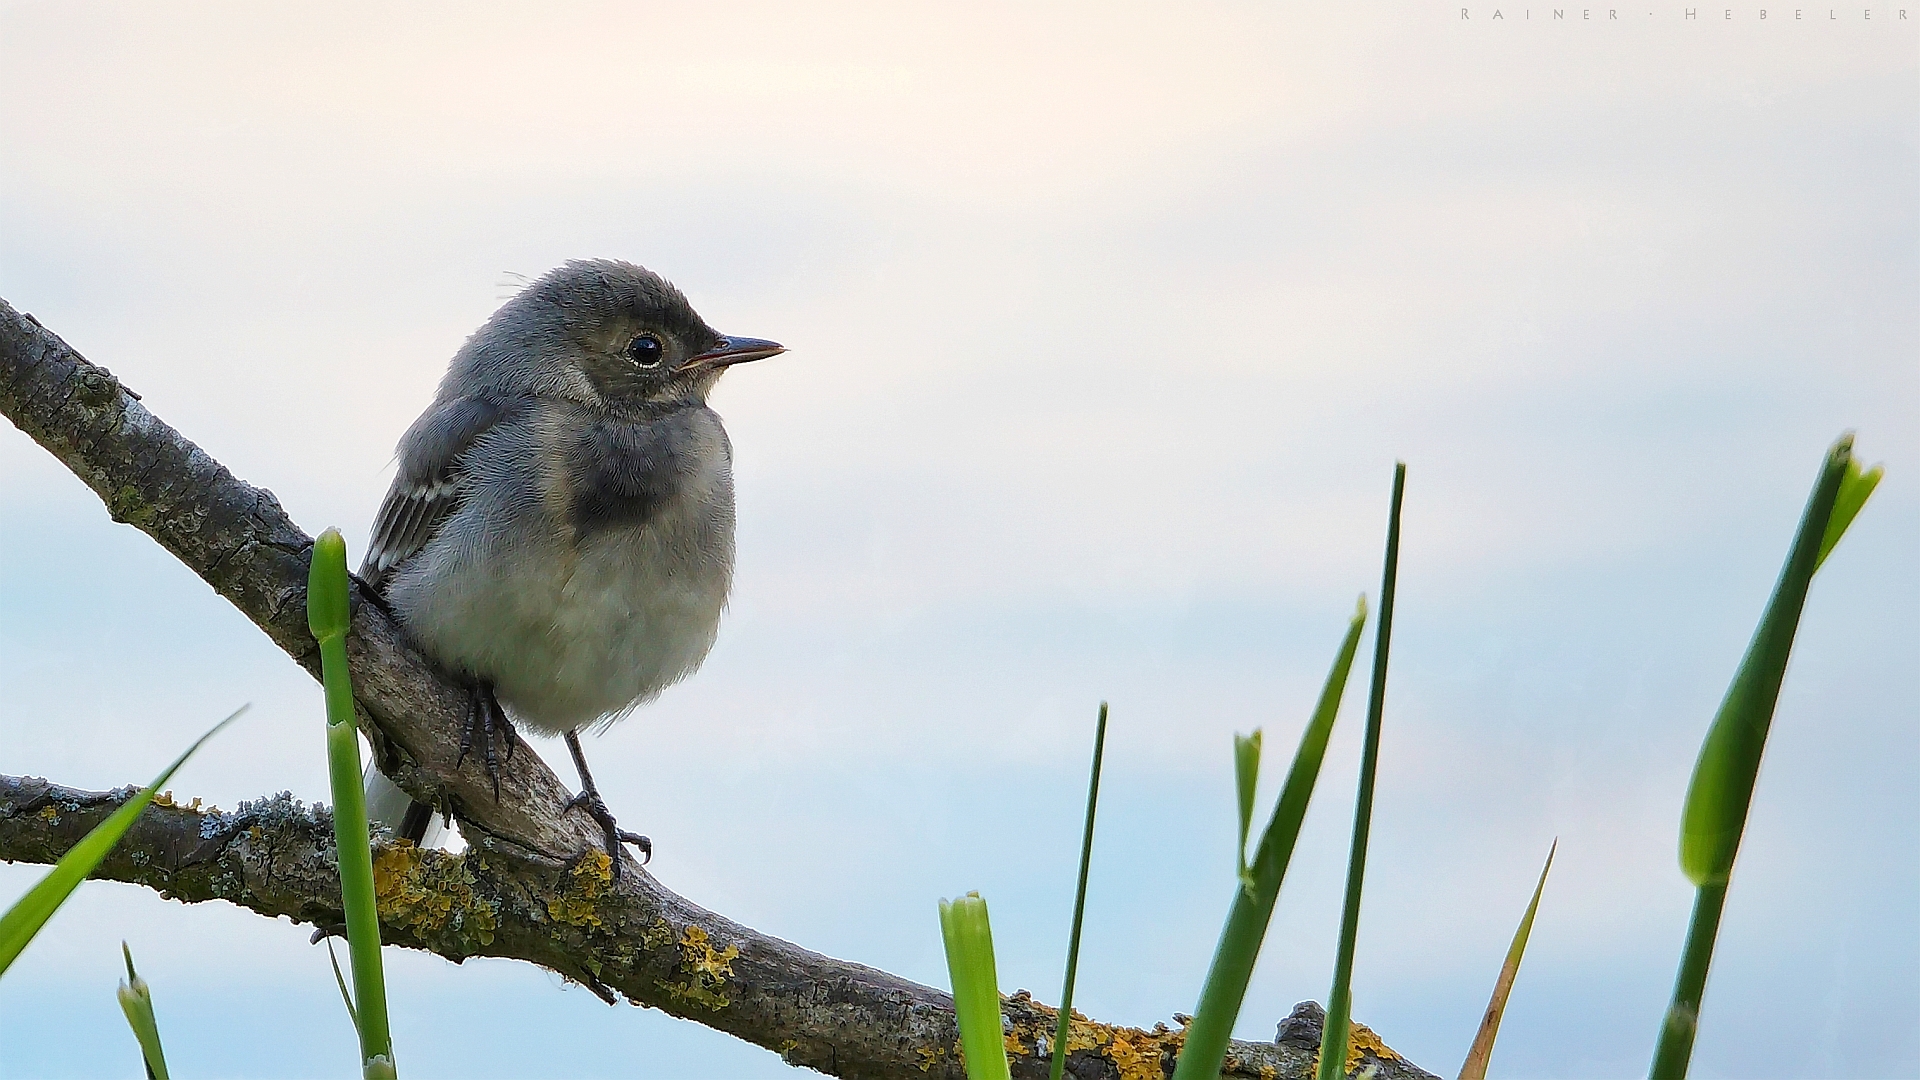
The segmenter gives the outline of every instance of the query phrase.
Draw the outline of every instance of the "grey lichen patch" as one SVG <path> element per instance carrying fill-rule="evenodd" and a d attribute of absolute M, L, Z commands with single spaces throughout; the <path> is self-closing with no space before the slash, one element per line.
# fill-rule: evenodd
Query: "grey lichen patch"
<path fill-rule="evenodd" d="M 207 892 L 213 897 L 238 902 L 246 895 L 246 882 L 243 874 L 234 870 L 222 869 L 207 876 Z"/>
<path fill-rule="evenodd" d="M 257 800 L 243 801 L 231 812 L 224 812 L 215 807 L 207 807 L 200 825 L 200 837 L 209 840 L 256 828 L 270 832 L 292 827 L 315 828 L 330 832 L 332 828 L 331 812 L 327 807 L 317 804 L 310 808 L 287 791 Z"/>
<path fill-rule="evenodd" d="M 444 943 L 451 937 L 466 954 L 492 944 L 498 925 L 498 905 L 473 890 L 478 879 L 463 859 L 435 849 L 423 849 L 403 840 L 381 849 L 373 864 L 377 907 L 384 925 L 408 929 L 420 937 Z"/>

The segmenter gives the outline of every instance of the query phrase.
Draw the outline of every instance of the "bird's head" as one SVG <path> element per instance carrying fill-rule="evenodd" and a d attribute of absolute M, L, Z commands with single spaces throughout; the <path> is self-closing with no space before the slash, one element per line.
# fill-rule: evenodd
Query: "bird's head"
<path fill-rule="evenodd" d="M 785 349 L 773 341 L 723 335 L 706 325 L 677 287 L 643 267 L 616 260 L 575 260 L 546 273 L 510 300 L 473 337 L 456 360 L 487 386 L 510 393 L 559 396 L 614 408 L 704 401 L 713 384 L 732 365 L 777 355 Z"/>

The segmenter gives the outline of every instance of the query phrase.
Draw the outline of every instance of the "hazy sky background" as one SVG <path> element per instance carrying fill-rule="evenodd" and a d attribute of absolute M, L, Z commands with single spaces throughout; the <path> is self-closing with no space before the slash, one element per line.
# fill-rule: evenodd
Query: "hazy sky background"
<path fill-rule="evenodd" d="M 1057 1000 L 1093 715 L 1104 697 L 1114 714 L 1077 1004 L 1096 1018 L 1145 1026 L 1191 1009 L 1233 886 L 1230 733 L 1266 727 L 1268 805 L 1357 593 L 1375 593 L 1392 461 L 1410 464 L 1401 586 L 1354 1012 L 1423 1067 L 1455 1072 L 1550 840 L 1561 848 L 1492 1067 L 1503 1076 L 1643 1076 L 1692 900 L 1674 859 L 1679 807 L 1696 749 L 1766 598 L 1825 447 L 1847 428 L 1889 477 L 1813 587 L 1729 903 L 1695 1061 L 1697 1077 L 1920 1076 L 1920 497 L 1920 145 L 1920 33 L 1894 9 L 1760 8 L 1503 9 L 1425 4 L 350 5 L 0 3 L 0 296 L 39 318 L 242 477 L 270 487 L 308 531 L 340 524 L 358 558 L 402 433 L 466 335 L 526 276 L 574 256 L 624 257 L 667 273 L 719 330 L 784 341 L 791 355 L 731 373 L 714 397 L 736 444 L 741 552 L 733 607 L 703 671 L 588 747 L 611 807 L 654 839 L 665 884 L 761 931 L 944 987 L 935 899 L 977 887 L 992 901 L 1003 985 Z M 0 770 L 98 789 L 143 780 L 217 718 L 254 703 L 172 786 L 224 806 L 279 790 L 326 798 L 319 689 L 231 608 L 13 429 L 0 443 Z M 137 1053 L 113 1002 L 121 936 L 133 945 L 181 1076 L 348 1074 L 354 1045 L 323 954 L 286 922 L 90 883 L 0 984 L 0 1077 L 132 1074 Z M 775 1055 L 648 1009 L 615 1008 L 530 966 L 389 951 L 399 1061 L 408 1076 L 789 1076 Z M 1364 699 L 1357 676 L 1239 1028 L 1250 1039 L 1329 984 Z M 41 872 L 0 866 L 0 903 Z"/>

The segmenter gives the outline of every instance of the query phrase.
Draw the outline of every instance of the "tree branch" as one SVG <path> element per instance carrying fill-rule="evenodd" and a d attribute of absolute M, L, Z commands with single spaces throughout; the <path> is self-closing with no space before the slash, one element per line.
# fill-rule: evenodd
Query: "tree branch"
<path fill-rule="evenodd" d="M 816 954 L 734 923 L 679 897 L 630 860 L 617 885 L 586 816 L 564 812 L 568 791 L 529 747 L 502 763 L 499 801 L 476 762 L 456 769 L 467 691 L 420 655 L 376 604 L 361 603 L 355 615 L 348 649 L 360 715 L 380 767 L 411 794 L 453 812 L 472 846 L 461 856 L 391 842 L 376 850 L 380 911 L 385 940 L 460 961 L 475 954 L 528 960 L 586 984 L 612 1002 L 616 994 L 713 1027 L 782 1054 L 786 1061 L 843 1077 L 963 1077 L 950 996 L 882 971 Z M 209 583 L 310 673 L 318 673 L 318 650 L 305 625 L 305 584 L 311 539 L 289 519 L 270 492 L 246 484 L 149 411 L 106 370 L 89 363 L 32 318 L 0 300 L 0 410 L 98 493 L 114 519 L 139 527 Z M 329 819 L 282 794 L 227 813 L 175 805 L 152 806 L 95 876 L 141 884 L 187 902 L 221 898 L 267 915 L 329 925 L 342 921 Z M 92 794 L 32 779 L 0 776 L 0 859 L 52 862 L 129 796 L 132 789 Z M 1068 1064 L 1076 1077 L 1158 1077 L 1170 1072 L 1183 1032 L 1121 1028 L 1089 1022 L 1075 1025 Z M 1055 1013 L 1020 993 L 1007 1001 L 1015 1076 L 1043 1076 Z M 1310 1076 L 1312 1056 L 1291 1035 L 1285 1043 L 1234 1043 L 1226 1076 Z M 1366 1033 L 1357 1039 L 1384 1080 L 1428 1076 Z"/>

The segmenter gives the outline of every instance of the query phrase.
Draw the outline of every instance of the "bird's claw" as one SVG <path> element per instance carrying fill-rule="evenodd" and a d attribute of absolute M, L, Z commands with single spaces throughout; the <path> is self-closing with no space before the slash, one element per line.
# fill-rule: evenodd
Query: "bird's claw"
<path fill-rule="evenodd" d="M 467 728 L 463 730 L 455 767 L 457 771 L 478 740 L 487 775 L 492 784 L 495 801 L 500 801 L 499 760 L 496 754 L 496 742 L 504 744 L 506 760 L 511 761 L 518 739 L 516 731 L 499 704 L 491 686 L 485 683 L 475 683 L 472 692 L 472 707 Z"/>
<path fill-rule="evenodd" d="M 642 865 L 650 862 L 653 851 L 652 842 L 647 836 L 618 828 L 616 820 L 596 792 L 583 791 L 567 802 L 566 810 L 582 809 L 603 828 L 607 853 L 611 861 L 611 874 L 616 881 L 621 877 L 621 843 L 631 844 L 642 854 Z"/>

